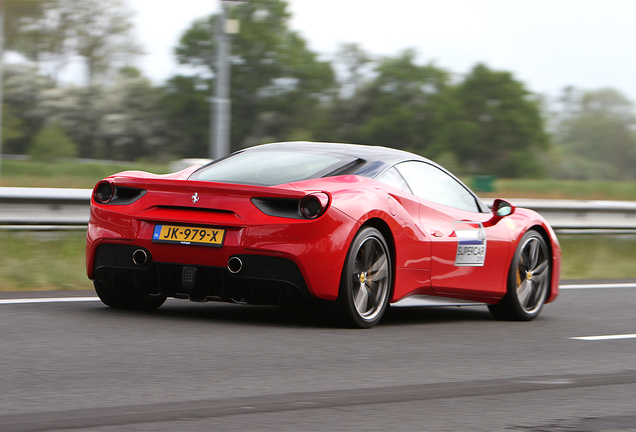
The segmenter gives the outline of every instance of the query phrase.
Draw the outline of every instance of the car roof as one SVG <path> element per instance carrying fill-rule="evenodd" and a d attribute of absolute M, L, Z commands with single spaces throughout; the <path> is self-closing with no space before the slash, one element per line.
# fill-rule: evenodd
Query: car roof
<path fill-rule="evenodd" d="M 244 151 L 275 150 L 285 151 L 286 150 L 318 153 L 327 154 L 338 154 L 363 159 L 366 163 L 356 170 L 355 174 L 367 177 L 374 178 L 389 168 L 397 163 L 412 160 L 423 161 L 438 166 L 436 163 L 418 155 L 408 152 L 396 149 L 379 146 L 321 142 L 293 141 L 295 142 L 285 142 L 266 144 L 253 147 L 243 150 Z"/>
<path fill-rule="evenodd" d="M 387 170 L 398 163 L 409 161 L 418 161 L 427 163 L 437 167 L 460 183 L 475 197 L 482 212 L 488 212 L 488 207 L 466 186 L 457 177 L 435 162 L 416 154 L 401 150 L 379 146 L 366 145 L 322 142 L 294 141 L 292 142 L 282 142 L 258 145 L 234 152 L 227 157 L 244 152 L 256 152 L 265 150 L 272 151 L 297 151 L 310 153 L 338 155 L 351 157 L 363 160 L 364 164 L 357 167 L 350 174 L 376 179 Z"/>

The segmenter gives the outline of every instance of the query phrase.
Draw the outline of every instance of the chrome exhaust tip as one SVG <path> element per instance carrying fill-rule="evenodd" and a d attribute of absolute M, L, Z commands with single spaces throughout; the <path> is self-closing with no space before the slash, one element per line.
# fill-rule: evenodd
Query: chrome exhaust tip
<path fill-rule="evenodd" d="M 142 266 L 148 263 L 148 259 L 149 259 L 147 252 L 143 249 L 137 249 L 132 255 L 132 259 L 134 264 L 138 266 Z"/>
<path fill-rule="evenodd" d="M 235 274 L 239 273 L 242 269 L 243 267 L 243 263 L 241 259 L 239 257 L 233 256 L 228 261 L 227 268 L 230 273 Z"/>

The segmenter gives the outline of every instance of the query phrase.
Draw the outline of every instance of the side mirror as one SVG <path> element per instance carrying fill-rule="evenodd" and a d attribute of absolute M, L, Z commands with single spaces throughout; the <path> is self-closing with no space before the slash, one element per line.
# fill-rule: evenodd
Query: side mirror
<path fill-rule="evenodd" d="M 507 201 L 499 199 L 495 199 L 492 209 L 493 215 L 497 216 L 501 218 L 508 216 L 514 213 L 515 208 L 512 204 Z"/>
<path fill-rule="evenodd" d="M 484 227 L 496 225 L 501 219 L 514 213 L 516 207 L 507 201 L 500 199 L 496 199 L 493 204 L 492 209 L 493 216 L 490 220 L 484 223 Z"/>

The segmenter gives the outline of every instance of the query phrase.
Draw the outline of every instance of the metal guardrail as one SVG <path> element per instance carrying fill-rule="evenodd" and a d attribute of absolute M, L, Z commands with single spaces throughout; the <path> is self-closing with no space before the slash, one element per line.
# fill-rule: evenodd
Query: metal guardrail
<path fill-rule="evenodd" d="M 541 214 L 555 230 L 566 233 L 570 232 L 574 233 L 579 231 L 591 233 L 598 232 L 608 233 L 613 232 L 631 232 L 636 233 L 636 202 L 630 201 L 582 200 L 557 200 L 535 199 L 509 199 L 517 207 L 529 208 Z"/>
<path fill-rule="evenodd" d="M 5 188 L 0 188 L 0 229 L 25 230 L 48 230 L 85 229 L 88 221 L 91 190 L 87 189 L 21 188 Z M 626 201 L 547 200 L 525 199 L 509 199 L 514 205 L 532 209 L 543 215 L 555 230 L 564 233 L 636 233 L 636 202 Z M 486 204 L 492 204 L 492 200 L 486 200 Z"/>
<path fill-rule="evenodd" d="M 11 187 L 0 187 L 0 229 L 25 230 L 43 230 L 86 229 L 89 217 L 89 207 L 91 190 L 87 189 L 24 188 Z"/>

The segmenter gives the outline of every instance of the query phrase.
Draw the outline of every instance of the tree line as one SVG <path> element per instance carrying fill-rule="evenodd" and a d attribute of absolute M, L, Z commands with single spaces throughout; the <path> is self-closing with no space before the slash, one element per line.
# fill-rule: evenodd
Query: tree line
<path fill-rule="evenodd" d="M 285 0 L 252 0 L 231 10 L 231 16 L 241 21 L 241 33 L 232 36 L 231 77 L 231 145 L 234 150 L 267 142 L 297 140 L 360 143 L 405 149 L 429 157 L 460 174 L 489 174 L 507 177 L 550 177 L 586 179 L 634 179 L 636 175 L 636 142 L 633 104 L 614 89 L 585 90 L 567 88 L 555 103 L 532 93 L 509 72 L 494 70 L 480 63 L 461 77 L 433 63 L 420 64 L 415 50 L 407 50 L 388 57 L 377 57 L 355 44 L 346 44 L 328 61 L 310 49 L 303 38 L 287 26 L 290 17 Z M 185 31 L 174 51 L 179 64 L 187 66 L 190 73 L 171 77 L 164 85 L 154 85 L 130 64 L 143 50 L 132 40 L 130 15 L 123 0 L 5 0 L 7 49 L 21 53 L 29 62 L 4 66 L 3 153 L 29 154 L 43 159 L 63 156 L 128 160 L 145 159 L 165 160 L 181 157 L 204 157 L 208 156 L 210 100 L 214 80 L 216 15 L 200 18 Z M 60 84 L 60 73 L 71 59 L 83 59 L 85 79 L 81 85 Z"/>

